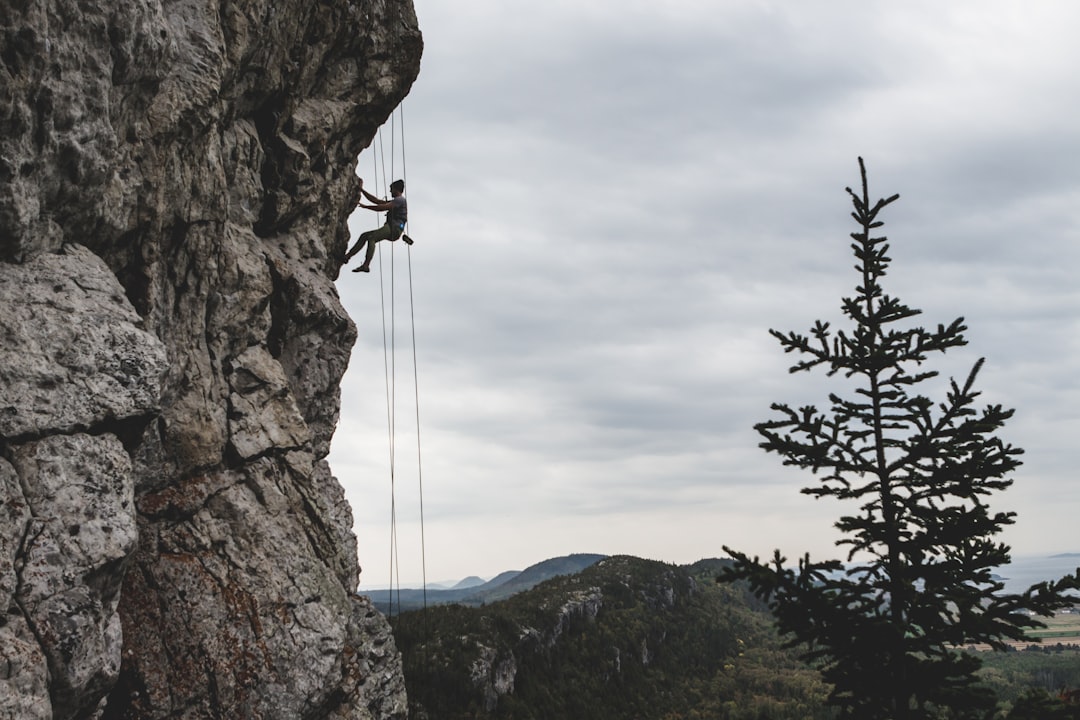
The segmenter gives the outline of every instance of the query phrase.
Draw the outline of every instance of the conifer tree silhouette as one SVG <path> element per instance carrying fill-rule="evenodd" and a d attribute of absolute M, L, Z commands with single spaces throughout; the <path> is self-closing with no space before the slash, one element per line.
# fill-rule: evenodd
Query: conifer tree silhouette
<path fill-rule="evenodd" d="M 828 322 L 817 321 L 807 335 L 769 330 L 786 351 L 801 356 L 790 372 L 824 369 L 829 378 L 846 377 L 849 396 L 829 393 L 829 410 L 773 404 L 776 418 L 756 425 L 764 450 L 782 455 L 784 464 L 811 470 L 818 479 L 801 491 L 818 499 L 835 498 L 858 510 L 837 521 L 846 559 L 813 562 L 807 554 L 792 569 L 778 550 L 768 563 L 725 547 L 735 563 L 720 580 L 745 579 L 769 605 L 790 645 L 805 648 L 803 658 L 819 666 L 833 690 L 829 700 L 845 718 L 904 720 L 917 718 L 980 717 L 996 703 L 992 691 L 976 683 L 980 659 L 962 649 L 972 643 L 986 643 L 997 648 L 1042 624 L 1028 613 L 1045 616 L 1074 603 L 1066 591 L 1080 585 L 1080 574 L 1035 585 L 1020 594 L 1006 594 L 992 570 L 1010 562 L 1010 548 L 995 538 L 1016 515 L 988 507 L 990 496 L 1009 487 L 1022 452 L 994 435 L 1014 413 L 994 404 L 976 410 L 975 381 L 984 360 L 977 361 L 961 384 L 952 379 L 942 403 L 918 393 L 938 373 L 923 366 L 930 355 L 965 345 L 963 317 L 934 329 L 903 325 L 921 313 L 884 292 L 881 283 L 890 262 L 887 238 L 873 235 L 883 224 L 878 215 L 899 198 L 898 194 L 871 204 L 864 162 L 859 158 L 862 186 L 859 194 L 848 188 L 859 230 L 851 234 L 860 279 L 853 296 L 842 299 L 842 311 L 852 327 L 835 331 Z"/>

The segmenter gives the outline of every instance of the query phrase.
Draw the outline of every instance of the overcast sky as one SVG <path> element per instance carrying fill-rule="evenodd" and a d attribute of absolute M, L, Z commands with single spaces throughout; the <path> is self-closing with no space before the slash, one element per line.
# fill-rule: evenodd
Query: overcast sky
<path fill-rule="evenodd" d="M 343 271 L 337 287 L 360 333 L 343 386 L 341 420 L 329 459 L 353 506 L 363 571 L 361 588 L 389 583 L 392 497 L 396 512 L 400 580 L 436 582 L 498 573 L 571 552 L 624 553 L 682 564 L 721 555 L 723 543 L 751 553 L 838 557 L 832 527 L 842 508 L 799 494 L 812 478 L 759 449 L 753 424 L 770 418 L 772 401 L 824 403 L 834 384 L 821 373 L 796 373 L 767 329 L 807 331 L 816 319 L 842 323 L 839 305 L 857 283 L 847 234 L 854 230 L 845 186 L 859 183 L 857 156 L 866 158 L 873 198 L 901 193 L 884 218 L 894 261 L 884 289 L 924 312 L 920 322 L 932 326 L 966 317 L 969 345 L 931 361 L 945 375 L 964 376 L 980 356 L 988 359 L 979 381 L 983 402 L 1017 408 L 1001 436 L 1028 451 L 1013 486 L 994 506 L 1020 514 L 1005 536 L 1017 556 L 1080 551 L 1076 470 L 1080 457 L 1080 79 L 1080 6 L 1072 2 L 925 2 L 693 0 L 414 0 L 426 44 L 420 75 L 394 122 L 360 159 L 358 173 L 380 193 L 396 175 L 407 177 L 412 248 L 385 243 L 370 276 Z M 394 368 L 394 494 L 391 485 L 386 366 Z M 362 209 L 350 220 L 355 235 L 382 222 Z M 421 552 L 418 467 L 422 470 L 425 552 Z"/>

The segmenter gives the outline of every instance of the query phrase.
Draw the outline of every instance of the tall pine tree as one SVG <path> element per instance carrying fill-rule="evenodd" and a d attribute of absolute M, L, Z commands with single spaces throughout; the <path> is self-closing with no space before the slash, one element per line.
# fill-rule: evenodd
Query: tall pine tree
<path fill-rule="evenodd" d="M 756 594 L 767 601 L 790 645 L 806 647 L 804 658 L 818 665 L 834 688 L 830 700 L 846 718 L 903 720 L 916 718 L 979 717 L 996 703 L 991 691 L 975 682 L 980 660 L 961 648 L 976 642 L 1002 648 L 1006 639 L 1023 639 L 1025 630 L 1043 625 L 1027 613 L 1045 616 L 1074 602 L 1065 592 L 1077 586 L 1080 576 L 1038 584 L 1019 594 L 1006 594 L 991 571 L 1010 562 L 1009 547 L 994 538 L 1013 521 L 1014 513 L 993 511 L 987 504 L 992 495 L 1009 487 L 1021 452 L 994 435 L 1014 413 L 996 404 L 976 409 L 975 380 L 984 360 L 977 361 L 962 382 L 951 381 L 942 403 L 918 393 L 938 373 L 923 367 L 928 357 L 966 344 L 963 318 L 931 330 L 905 323 L 921 313 L 882 291 L 881 282 L 891 261 L 886 237 L 875 237 L 881 211 L 899 198 L 898 194 L 871 204 L 863 161 L 860 157 L 861 194 L 848 189 L 859 230 L 851 234 L 860 280 L 854 295 L 841 301 L 850 329 L 837 330 L 818 320 L 807 335 L 770 330 L 786 351 L 801 356 L 790 372 L 824 369 L 829 377 L 844 376 L 851 395 L 829 394 L 829 411 L 774 403 L 776 418 L 756 425 L 764 450 L 782 455 L 784 464 L 811 470 L 818 478 L 801 492 L 817 498 L 836 498 L 859 510 L 836 522 L 847 559 L 813 562 L 807 554 L 791 569 L 778 551 L 767 564 L 725 547 L 736 563 L 722 580 L 747 579 Z"/>

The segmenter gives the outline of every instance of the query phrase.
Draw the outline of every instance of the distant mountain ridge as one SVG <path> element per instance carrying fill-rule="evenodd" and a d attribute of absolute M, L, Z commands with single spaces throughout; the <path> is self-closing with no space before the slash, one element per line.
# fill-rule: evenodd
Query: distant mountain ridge
<path fill-rule="evenodd" d="M 423 588 L 365 590 L 359 594 L 370 598 L 379 610 L 385 614 L 394 614 L 428 607 L 455 603 L 473 607 L 504 600 L 514 595 L 531 589 L 540 583 L 555 577 L 576 574 L 609 557 L 602 554 L 576 553 L 541 561 L 522 570 L 505 571 L 485 582 L 481 577 L 471 576 L 454 583 L 452 587 L 442 585 Z M 1037 558 L 1016 559 L 1012 565 L 997 569 L 999 573 L 1008 573 L 994 576 L 1012 585 L 1009 591 L 1020 591 L 1033 582 L 1058 578 L 1069 572 L 1071 558 L 1077 557 L 1080 553 L 1061 553 L 1053 556 Z"/>
<path fill-rule="evenodd" d="M 464 579 L 450 588 L 435 588 L 383 589 L 367 591 L 360 593 L 369 597 L 379 610 L 386 615 L 418 609 L 423 607 L 455 603 L 474 607 L 505 599 L 513 595 L 530 589 L 543 581 L 559 576 L 576 574 L 609 556 L 600 554 L 577 553 L 545 560 L 530 566 L 521 571 L 506 571 L 485 582 L 474 576 Z"/>

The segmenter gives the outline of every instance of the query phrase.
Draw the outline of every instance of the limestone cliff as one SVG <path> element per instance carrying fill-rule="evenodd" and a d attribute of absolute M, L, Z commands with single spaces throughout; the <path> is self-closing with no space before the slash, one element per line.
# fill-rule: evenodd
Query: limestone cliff
<path fill-rule="evenodd" d="M 401 718 L 406 714 L 400 659 L 384 619 L 354 593 L 359 573 L 350 509 L 325 460 L 338 415 L 340 382 L 356 335 L 333 286 L 349 234 L 345 222 L 356 195 L 355 158 L 408 91 L 418 72 L 422 42 L 411 0 L 0 0 L 0 611 L 0 718 Z"/>

